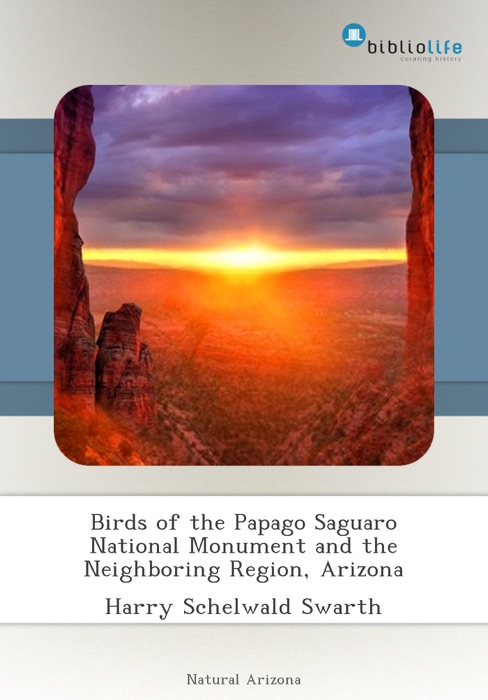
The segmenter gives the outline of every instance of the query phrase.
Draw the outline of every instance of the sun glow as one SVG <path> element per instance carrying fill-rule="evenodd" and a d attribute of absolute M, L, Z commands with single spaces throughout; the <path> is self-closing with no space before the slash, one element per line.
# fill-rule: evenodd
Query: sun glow
<path fill-rule="evenodd" d="M 281 250 L 269 248 L 258 244 L 248 246 L 209 250 L 174 250 L 147 248 L 86 248 L 83 252 L 84 262 L 109 265 L 138 266 L 149 266 L 235 273 L 277 272 L 281 271 L 339 266 L 366 266 L 372 264 L 392 264 L 406 262 L 406 252 L 404 248 L 372 248 L 301 250 Z"/>
<path fill-rule="evenodd" d="M 259 245 L 251 245 L 251 246 L 203 252 L 205 263 L 210 267 L 214 267 L 218 269 L 243 270 L 257 270 L 273 268 L 277 263 L 277 251 L 273 251 Z"/>

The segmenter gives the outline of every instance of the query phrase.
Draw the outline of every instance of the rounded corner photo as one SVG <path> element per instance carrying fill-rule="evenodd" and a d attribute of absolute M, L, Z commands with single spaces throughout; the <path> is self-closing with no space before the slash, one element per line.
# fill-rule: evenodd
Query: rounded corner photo
<path fill-rule="evenodd" d="M 95 466 L 392 466 L 412 464 L 423 456 L 432 443 L 434 419 L 433 320 L 434 249 L 433 114 L 427 99 L 414 88 L 391 85 L 289 85 L 99 86 L 74 88 L 61 99 L 55 112 L 54 313 L 55 437 L 60 451 L 74 463 Z"/>

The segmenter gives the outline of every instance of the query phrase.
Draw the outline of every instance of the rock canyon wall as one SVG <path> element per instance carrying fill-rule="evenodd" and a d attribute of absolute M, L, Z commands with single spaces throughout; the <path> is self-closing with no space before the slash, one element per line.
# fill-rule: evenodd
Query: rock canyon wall
<path fill-rule="evenodd" d="M 142 427 L 150 427 L 155 422 L 156 408 L 151 357 L 148 349 L 140 340 L 140 324 L 141 310 L 133 304 L 124 304 L 119 311 L 106 314 L 97 345 L 95 341 L 95 328 L 89 302 L 89 288 L 83 263 L 81 250 L 83 243 L 78 231 L 78 224 L 74 210 L 76 196 L 86 183 L 95 161 L 95 145 L 91 129 L 94 111 L 91 88 L 86 86 L 74 89 L 62 98 L 56 110 L 54 123 L 55 133 L 54 172 L 55 186 L 55 225 L 54 240 L 55 270 L 54 291 L 55 301 L 54 374 L 55 398 L 57 405 L 66 407 L 73 412 L 90 415 L 98 403 L 123 421 Z"/>
<path fill-rule="evenodd" d="M 406 340 L 406 351 L 407 369 L 420 364 L 431 363 L 433 359 L 434 301 L 434 117 L 430 105 L 423 95 L 414 89 L 410 89 L 413 109 L 410 127 L 410 133 L 412 156 L 411 173 L 413 192 L 411 208 L 406 227 L 406 240 L 408 260 L 408 310 Z"/>
<path fill-rule="evenodd" d="M 88 413 L 94 409 L 95 392 L 94 381 L 94 365 L 96 352 L 95 329 L 89 306 L 89 290 L 81 254 L 83 242 L 78 233 L 78 225 L 74 210 L 76 196 L 86 183 L 94 163 L 95 145 L 91 130 L 94 108 L 90 87 L 81 87 L 68 93 L 60 102 L 55 114 L 54 193 L 54 381 L 56 400 L 70 404 L 74 410 Z"/>

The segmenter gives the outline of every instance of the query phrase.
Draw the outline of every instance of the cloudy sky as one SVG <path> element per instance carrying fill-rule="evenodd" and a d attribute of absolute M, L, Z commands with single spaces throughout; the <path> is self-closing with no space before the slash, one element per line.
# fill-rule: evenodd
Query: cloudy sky
<path fill-rule="evenodd" d="M 394 86 L 224 86 L 166 87 L 94 87 L 96 162 L 87 185 L 77 198 L 76 208 L 86 248 L 116 247 L 120 248 L 207 249 L 257 243 L 289 249 L 360 248 L 402 247 L 404 243 L 406 218 L 411 199 L 409 125 L 411 106 L 407 88 Z"/>

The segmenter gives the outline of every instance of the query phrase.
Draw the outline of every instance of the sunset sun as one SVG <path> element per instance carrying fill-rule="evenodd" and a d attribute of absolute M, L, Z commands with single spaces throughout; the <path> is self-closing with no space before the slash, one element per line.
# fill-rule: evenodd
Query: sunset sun
<path fill-rule="evenodd" d="M 212 251 L 205 254 L 207 263 L 223 270 L 231 270 L 248 271 L 267 269 L 274 267 L 279 256 L 277 252 L 256 244 L 248 246 Z"/>

